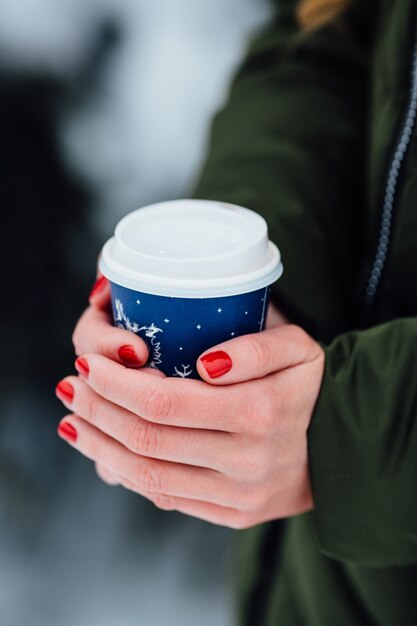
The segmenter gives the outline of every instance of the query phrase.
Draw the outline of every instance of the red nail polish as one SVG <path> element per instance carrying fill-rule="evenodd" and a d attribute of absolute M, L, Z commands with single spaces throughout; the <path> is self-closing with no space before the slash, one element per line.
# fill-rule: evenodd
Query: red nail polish
<path fill-rule="evenodd" d="M 204 367 L 211 378 L 217 378 L 229 372 L 232 367 L 232 361 L 228 354 L 223 351 L 214 351 L 216 352 L 209 353 L 205 355 L 200 359 Z"/>
<path fill-rule="evenodd" d="M 118 353 L 119 358 L 127 364 L 130 365 L 142 365 L 137 355 L 133 346 L 131 345 L 126 345 L 119 348 Z"/>
<path fill-rule="evenodd" d="M 75 367 L 79 374 L 81 374 L 83 377 L 88 378 L 89 372 L 89 366 L 87 361 L 84 357 L 80 357 L 76 359 L 75 363 Z"/>
<path fill-rule="evenodd" d="M 105 287 L 108 281 L 106 277 L 102 276 L 98 278 L 93 286 L 93 287 L 89 296 L 89 299 L 93 298 L 96 295 L 102 291 Z"/>
<path fill-rule="evenodd" d="M 70 424 L 67 422 L 61 422 L 58 427 L 57 431 L 58 433 L 61 437 L 74 443 L 77 441 L 77 432 L 75 428 Z"/>
<path fill-rule="evenodd" d="M 59 399 L 69 402 L 72 402 L 74 397 L 74 388 L 69 382 L 65 381 L 61 381 L 56 387 L 55 391 Z"/>

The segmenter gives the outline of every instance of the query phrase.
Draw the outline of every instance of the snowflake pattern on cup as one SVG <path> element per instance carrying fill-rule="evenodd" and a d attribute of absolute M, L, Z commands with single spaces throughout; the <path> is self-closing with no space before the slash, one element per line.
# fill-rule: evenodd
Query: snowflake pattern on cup
<path fill-rule="evenodd" d="M 120 327 L 140 335 L 143 331 L 145 337 L 150 339 L 150 344 L 152 348 L 150 360 L 147 365 L 152 368 L 157 369 L 157 365 L 161 364 L 161 356 L 160 341 L 156 340 L 157 333 L 163 332 L 163 330 L 159 328 L 153 323 L 149 326 L 141 326 L 136 322 L 131 322 L 131 321 L 124 312 L 124 308 L 122 302 L 118 299 L 116 299 L 114 304 L 115 312 L 115 324 Z"/>
<path fill-rule="evenodd" d="M 147 366 L 162 371 L 168 376 L 183 378 L 200 378 L 196 369 L 196 361 L 202 352 L 223 342 L 238 336 L 261 331 L 264 327 L 270 292 L 270 287 L 244 294 L 213 298 L 181 298 L 151 295 L 125 288 L 111 282 L 113 311 L 115 324 L 138 335 L 147 343 L 150 354 Z"/>

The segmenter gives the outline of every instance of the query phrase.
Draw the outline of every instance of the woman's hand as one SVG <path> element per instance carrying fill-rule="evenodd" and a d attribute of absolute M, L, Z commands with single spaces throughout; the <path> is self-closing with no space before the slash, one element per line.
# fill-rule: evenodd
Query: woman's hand
<path fill-rule="evenodd" d="M 130 331 L 114 327 L 112 323 L 110 289 L 109 282 L 100 274 L 90 294 L 90 305 L 84 312 L 77 324 L 72 338 L 76 356 L 89 352 L 97 353 L 130 367 L 141 367 L 147 362 L 149 354 L 146 343 L 139 337 Z"/>
<path fill-rule="evenodd" d="M 89 301 L 90 305 L 81 317 L 73 334 L 73 342 L 75 351 L 78 356 L 88 352 L 101 354 L 129 367 L 140 367 L 144 365 L 148 357 L 148 349 L 146 343 L 139 337 L 123 329 L 114 328 L 112 321 L 110 286 L 108 280 L 98 272 L 97 279 L 90 294 Z M 266 322 L 266 329 L 288 322 L 287 318 L 270 302 Z M 108 469 L 96 463 L 96 472 L 102 480 L 111 485 L 119 484 L 117 479 Z M 147 370 L 152 374 L 164 377 L 163 373 L 156 370 Z"/>
<path fill-rule="evenodd" d="M 307 431 L 321 385 L 324 365 L 324 350 L 300 328 L 292 325 L 281 325 L 258 334 L 239 337 L 218 346 L 202 355 L 198 362 L 198 371 L 206 382 L 154 376 L 149 370 L 131 370 L 99 354 L 85 354 L 78 362 L 79 377 L 68 377 L 58 387 L 58 396 L 73 413 L 60 423 L 60 434 L 84 455 L 95 461 L 103 478 L 111 482 L 117 482 L 153 501 L 160 508 L 180 511 L 219 524 L 236 528 L 245 528 L 268 520 L 296 515 L 312 508 L 313 504 L 308 472 Z M 83 327 L 81 323 L 78 335 L 80 341 Z"/>

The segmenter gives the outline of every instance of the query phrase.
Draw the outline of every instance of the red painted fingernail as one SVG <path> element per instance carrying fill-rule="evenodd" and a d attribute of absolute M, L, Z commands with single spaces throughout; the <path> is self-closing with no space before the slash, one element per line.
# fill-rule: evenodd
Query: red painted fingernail
<path fill-rule="evenodd" d="M 75 428 L 70 424 L 67 422 L 61 422 L 58 427 L 57 431 L 59 435 L 60 436 L 66 440 L 68 440 L 74 443 L 77 441 L 77 432 Z"/>
<path fill-rule="evenodd" d="M 56 387 L 55 392 L 59 399 L 69 402 L 72 402 L 74 395 L 74 388 L 69 382 L 65 381 L 60 381 Z"/>
<path fill-rule="evenodd" d="M 80 357 L 76 359 L 75 363 L 75 367 L 79 374 L 81 374 L 83 377 L 88 378 L 89 372 L 89 366 L 87 361 L 84 357 Z"/>
<path fill-rule="evenodd" d="M 201 361 L 204 367 L 211 378 L 217 378 L 229 372 L 232 367 L 232 361 L 228 354 L 223 351 L 214 351 L 216 352 L 209 353 L 201 357 Z"/>
<path fill-rule="evenodd" d="M 102 276 L 98 278 L 93 286 L 93 287 L 89 296 L 90 300 L 104 289 L 108 281 L 106 277 Z"/>
<path fill-rule="evenodd" d="M 127 364 L 130 365 L 142 365 L 139 359 L 133 346 L 131 345 L 126 345 L 119 348 L 118 353 L 119 358 Z"/>

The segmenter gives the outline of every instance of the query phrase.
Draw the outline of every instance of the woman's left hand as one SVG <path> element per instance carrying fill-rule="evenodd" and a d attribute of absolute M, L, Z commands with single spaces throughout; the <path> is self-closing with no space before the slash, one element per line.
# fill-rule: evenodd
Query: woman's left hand
<path fill-rule="evenodd" d="M 146 497 L 162 509 L 179 511 L 218 524 L 235 528 L 245 528 L 273 519 L 289 517 L 313 509 L 307 449 L 307 431 L 320 390 L 325 358 L 323 349 L 298 326 L 284 324 L 259 333 L 235 338 L 204 353 L 197 362 L 198 371 L 205 382 L 190 379 L 162 378 L 145 369 L 133 370 L 99 354 L 87 354 L 77 360 L 80 377 L 70 376 L 58 385 L 58 396 L 73 413 L 61 421 L 58 432 L 81 453 L 96 462 L 104 479 L 118 483 Z"/>

